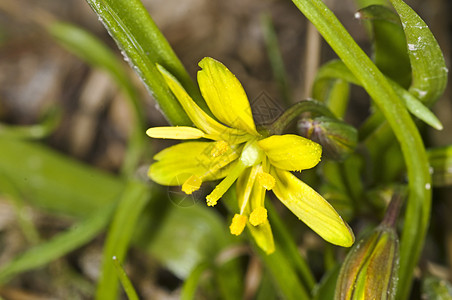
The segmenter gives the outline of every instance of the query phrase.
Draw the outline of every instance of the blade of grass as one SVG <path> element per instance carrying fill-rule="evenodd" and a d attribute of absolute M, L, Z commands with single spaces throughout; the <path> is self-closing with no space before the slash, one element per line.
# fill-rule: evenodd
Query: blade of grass
<path fill-rule="evenodd" d="M 270 201 L 266 201 L 266 206 L 269 213 L 269 217 L 271 221 L 272 228 L 275 233 L 275 237 L 280 240 L 281 250 L 286 253 L 286 257 L 292 260 L 292 265 L 298 272 L 302 278 L 304 283 L 307 290 L 310 291 L 314 288 L 316 282 L 314 277 L 307 263 L 301 255 L 294 241 L 294 238 L 290 234 L 280 218 L 276 212 L 273 206 Z"/>
<path fill-rule="evenodd" d="M 137 0 L 121 1 L 123 0 L 86 0 L 99 17 L 110 34 L 115 40 L 125 57 L 132 65 L 150 92 L 159 104 L 160 108 L 170 123 L 174 125 L 190 125 L 191 123 L 184 111 L 177 100 L 170 91 L 162 77 L 156 68 L 156 62 L 172 73 L 184 87 L 191 96 L 202 108 L 206 108 L 198 89 L 191 80 L 188 74 L 168 43 L 151 18 L 141 2 Z"/>
<path fill-rule="evenodd" d="M 447 146 L 430 149 L 427 152 L 429 160 L 430 165 L 433 171 L 432 174 L 433 184 L 434 186 L 443 187 L 452 186 L 452 144 Z"/>
<path fill-rule="evenodd" d="M 113 212 L 114 205 L 110 204 L 100 209 L 84 220 L 76 224 L 70 229 L 56 236 L 48 241 L 33 247 L 2 266 L 0 269 L 0 284 L 4 284 L 18 274 L 23 272 L 41 267 L 78 248 L 85 244 L 94 238 L 99 232 L 105 228 Z"/>
<path fill-rule="evenodd" d="M 116 270 L 117 275 L 129 300 L 139 300 L 139 298 L 132 284 L 125 271 L 119 262 L 116 256 L 115 255 L 112 259 Z"/>
<path fill-rule="evenodd" d="M 304 286 L 299 282 L 298 277 L 290 261 L 286 258 L 285 254 L 281 249 L 281 244 L 277 243 L 275 252 L 269 255 L 266 254 L 255 246 L 255 248 L 264 264 L 270 273 L 277 289 L 279 290 L 284 299 L 292 300 L 301 299 L 311 299 L 309 292 L 305 290 Z"/>
<path fill-rule="evenodd" d="M 409 91 L 428 106 L 431 106 L 443 93 L 447 84 L 447 74 L 448 72 L 442 52 L 435 38 L 427 25 L 407 4 L 400 0 L 390 0 L 400 17 L 405 34 L 408 46 L 408 52 L 411 64 L 412 72 L 412 82 Z"/>
<path fill-rule="evenodd" d="M 29 125 L 14 125 L 0 124 L 0 138 L 26 139 L 41 139 L 47 136 L 53 132 L 56 128 L 60 121 L 61 114 L 57 109 L 52 109 L 46 112 L 39 124 Z"/>
<path fill-rule="evenodd" d="M 443 126 L 437 117 L 433 114 L 429 108 L 413 95 L 395 82 L 388 78 L 387 79 L 391 86 L 397 94 L 404 102 L 409 112 L 437 130 L 442 130 Z M 323 87 L 322 81 L 332 78 L 345 80 L 351 83 L 362 86 L 361 82 L 356 78 L 344 64 L 344 63 L 338 60 L 333 60 L 322 67 L 319 71 L 316 80 L 315 89 L 318 90 Z"/>
<path fill-rule="evenodd" d="M 105 70 L 116 82 L 120 86 L 127 96 L 133 117 L 133 128 L 127 145 L 127 149 L 122 167 L 123 174 L 132 174 L 135 170 L 143 151 L 146 139 L 144 125 L 143 106 L 140 101 L 138 93 L 129 78 L 123 66 L 113 52 L 108 48 L 96 37 L 84 30 L 68 23 L 56 22 L 50 22 L 46 24 L 46 28 L 55 39 L 59 43 L 70 52 L 74 54 L 93 66 Z"/>
<path fill-rule="evenodd" d="M 431 178 L 429 173 L 426 152 L 420 135 L 414 123 L 400 99 L 384 76 L 357 44 L 335 16 L 321 0 L 292 0 L 295 4 L 306 17 L 314 24 L 325 39 L 350 70 L 358 79 L 382 112 L 393 130 L 401 146 L 408 172 L 410 194 L 407 205 L 401 244 L 401 252 L 400 279 L 399 288 L 404 296 L 399 299 L 405 299 L 410 287 L 412 273 L 421 252 L 429 222 L 431 202 Z"/>
<path fill-rule="evenodd" d="M 0 138 L 0 156 L 6 159 L 0 159 L 0 172 L 10 179 L 27 200 L 33 205 L 50 211 L 82 218 L 114 201 L 124 188 L 125 182 L 109 174 L 87 166 L 38 143 L 19 140 Z"/>
<path fill-rule="evenodd" d="M 119 262 L 123 261 L 135 230 L 136 223 L 144 207 L 150 199 L 150 192 L 149 187 L 140 182 L 134 180 L 130 180 L 127 185 L 122 195 L 109 230 L 103 253 L 103 258 L 101 274 L 98 284 L 96 294 L 96 299 L 116 299 L 118 291 L 118 279 L 114 271 L 114 265 L 111 258 L 115 256 Z"/>
<path fill-rule="evenodd" d="M 372 43 L 373 41 L 373 55 L 376 66 L 387 76 L 405 88 L 409 87 L 411 80 L 411 68 L 407 48 L 407 44 L 400 20 L 397 14 L 389 7 L 381 5 L 371 5 L 359 10 L 355 16 L 362 20 L 369 20 L 373 34 Z"/>
<path fill-rule="evenodd" d="M 38 231 L 34 225 L 31 219 L 25 210 L 25 206 L 24 204 L 23 197 L 20 192 L 12 181 L 4 174 L 0 172 L 0 194 L 6 195 L 8 200 L 13 204 L 15 216 L 18 221 L 19 227 L 29 243 L 33 245 L 37 244 L 40 240 L 40 236 Z"/>
<path fill-rule="evenodd" d="M 195 299 L 195 295 L 199 282 L 201 276 L 204 272 L 209 266 L 209 264 L 205 263 L 201 263 L 195 267 L 189 275 L 185 281 L 182 287 L 180 298 L 182 300 L 188 300 Z"/>

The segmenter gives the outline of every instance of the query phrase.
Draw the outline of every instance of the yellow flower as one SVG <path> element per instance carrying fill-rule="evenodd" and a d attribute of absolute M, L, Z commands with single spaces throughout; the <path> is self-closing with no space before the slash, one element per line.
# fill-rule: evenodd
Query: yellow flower
<path fill-rule="evenodd" d="M 263 136 L 256 129 L 247 97 L 240 82 L 222 63 L 208 57 L 199 62 L 198 83 L 202 94 L 215 119 L 198 107 L 177 80 L 163 67 L 158 67 L 167 84 L 186 112 L 196 128 L 182 126 L 149 128 L 146 133 L 151 137 L 187 140 L 204 138 L 211 141 L 191 141 L 175 145 L 160 152 L 153 158 L 157 161 L 151 165 L 148 175 L 154 181 L 163 185 L 182 185 L 182 190 L 188 195 L 200 188 L 202 182 L 223 179 L 206 198 L 208 206 L 214 206 L 235 181 L 238 198 L 239 213 L 234 216 L 230 228 L 232 234 L 239 235 L 246 226 L 260 247 L 267 253 L 274 252 L 274 242 L 264 203 L 266 190 L 272 190 L 282 203 L 307 225 L 328 242 L 345 247 L 351 246 L 354 241 L 353 232 L 326 200 L 311 188 L 289 172 L 313 168 L 320 160 L 322 150 L 320 145 L 303 137 L 289 134 L 283 135 Z"/>

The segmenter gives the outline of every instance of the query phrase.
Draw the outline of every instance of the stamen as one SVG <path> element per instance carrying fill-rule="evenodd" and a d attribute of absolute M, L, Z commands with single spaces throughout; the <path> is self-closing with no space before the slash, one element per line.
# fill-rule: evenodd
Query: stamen
<path fill-rule="evenodd" d="M 253 189 L 253 188 L 259 168 L 257 166 L 253 166 L 255 167 L 252 167 L 243 193 L 243 199 L 238 199 L 239 201 L 239 205 L 241 201 L 240 211 L 240 215 L 244 213 L 246 208 L 247 208 L 251 193 Z"/>
<path fill-rule="evenodd" d="M 226 141 L 220 140 L 222 141 L 216 141 L 218 142 L 214 143 L 213 149 L 211 150 L 211 154 L 213 157 L 217 157 L 223 154 L 229 150 L 229 145 Z"/>
<path fill-rule="evenodd" d="M 259 173 L 257 176 L 259 182 L 266 190 L 270 190 L 274 187 L 276 182 L 274 177 L 268 173 L 261 171 L 263 172 L 259 172 Z"/>
<path fill-rule="evenodd" d="M 229 226 L 231 234 L 238 236 L 239 235 L 242 233 L 245 227 L 247 221 L 247 217 L 239 214 L 235 214 L 232 220 L 230 227 Z"/>
<path fill-rule="evenodd" d="M 267 211 L 264 207 L 260 206 L 253 210 L 251 214 L 250 215 L 250 219 L 249 217 L 250 222 L 253 226 L 257 226 L 261 224 L 267 220 Z"/>
<path fill-rule="evenodd" d="M 215 206 L 220 198 L 224 195 L 224 194 L 232 185 L 245 169 L 247 167 L 240 161 L 237 162 L 237 163 L 228 174 L 215 188 L 206 198 L 208 207 L 209 206 Z"/>
<path fill-rule="evenodd" d="M 186 193 L 187 194 L 191 194 L 199 189 L 202 183 L 202 182 L 201 178 L 196 175 L 193 175 L 187 179 L 183 184 L 182 187 L 182 191 Z"/>

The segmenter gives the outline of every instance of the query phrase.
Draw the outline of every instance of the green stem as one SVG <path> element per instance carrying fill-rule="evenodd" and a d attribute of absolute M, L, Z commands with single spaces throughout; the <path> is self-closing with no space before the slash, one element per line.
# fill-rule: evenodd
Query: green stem
<path fill-rule="evenodd" d="M 296 244 L 295 243 L 293 238 L 288 231 L 283 222 L 277 213 L 276 213 L 274 208 L 270 201 L 266 201 L 266 206 L 268 210 L 270 219 L 271 219 L 271 224 L 275 233 L 275 235 L 281 242 L 280 244 L 288 258 L 292 261 L 294 267 L 299 273 L 307 290 L 312 291 L 316 283 L 315 278 L 310 268 L 305 259 L 301 256 Z"/>
<path fill-rule="evenodd" d="M 418 131 L 402 102 L 384 76 L 355 42 L 339 21 L 323 2 L 319 0 L 292 0 L 300 10 L 316 27 L 325 39 L 350 70 L 358 79 L 380 109 L 393 130 L 401 146 L 406 164 L 408 173 L 410 194 L 407 204 L 405 219 L 405 224 L 402 235 L 401 246 L 401 255 L 399 275 L 399 293 L 400 299 L 406 299 L 410 289 L 412 274 L 421 252 L 429 220 L 431 201 L 431 180 L 428 168 L 428 162 L 424 146 Z"/>

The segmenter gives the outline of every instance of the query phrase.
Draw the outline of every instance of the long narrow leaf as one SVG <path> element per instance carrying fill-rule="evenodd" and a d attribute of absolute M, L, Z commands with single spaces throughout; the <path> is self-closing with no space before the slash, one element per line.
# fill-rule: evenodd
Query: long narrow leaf
<path fill-rule="evenodd" d="M 408 46 L 408 52 L 410 59 L 412 71 L 412 84 L 409 91 L 428 106 L 431 106 L 443 93 L 446 87 L 447 81 L 447 70 L 442 52 L 435 38 L 427 25 L 407 4 L 400 0 L 390 0 L 400 17 L 405 34 Z"/>
<path fill-rule="evenodd" d="M 73 53 L 91 65 L 107 71 L 110 75 L 123 90 L 127 96 L 133 116 L 133 127 L 123 165 L 122 169 L 124 173 L 129 174 L 135 170 L 141 155 L 146 138 L 143 125 L 144 121 L 143 105 L 141 104 L 138 93 L 129 78 L 122 65 L 112 51 L 108 48 L 99 40 L 88 32 L 71 24 L 58 22 L 52 22 L 47 25 L 47 29 L 56 40 L 69 51 Z"/>
<path fill-rule="evenodd" d="M 117 258 L 118 257 L 113 257 L 113 263 L 115 267 L 118 277 L 129 300 L 139 300 L 139 298 L 132 284 L 125 271 L 119 262 Z"/>
<path fill-rule="evenodd" d="M 180 300 L 188 300 L 195 299 L 195 295 L 198 285 L 200 278 L 203 273 L 208 267 L 209 265 L 206 263 L 201 263 L 197 266 L 196 266 L 187 278 L 184 283 L 181 292 Z"/>
<path fill-rule="evenodd" d="M 191 123 L 187 116 L 176 99 L 170 91 L 156 67 L 157 62 L 172 73 L 190 94 L 194 100 L 204 107 L 206 105 L 202 101 L 198 90 L 191 80 L 184 68 L 140 1 L 136 0 L 123 1 L 121 0 L 87 0 L 91 7 L 96 12 L 106 28 L 115 40 L 122 51 L 125 57 L 132 65 L 158 103 L 162 111 L 170 123 L 174 125 L 188 125 Z"/>
<path fill-rule="evenodd" d="M 390 78 L 406 88 L 410 85 L 411 79 L 411 71 L 410 62 L 407 49 L 407 44 L 406 40 L 399 17 L 393 10 L 386 6 L 380 5 L 371 5 L 359 10 L 359 13 L 355 14 L 361 19 L 370 21 L 373 34 L 373 46 L 375 63 L 382 72 Z"/>
<path fill-rule="evenodd" d="M 69 158 L 41 144 L 18 140 L 0 138 L 0 158 L 0 171 L 14 183 L 17 189 L 21 191 L 28 202 L 36 206 L 51 211 L 82 218 L 114 201 L 124 188 L 124 182 L 118 178 Z"/>
<path fill-rule="evenodd" d="M 323 2 L 319 0 L 292 0 L 296 5 L 315 26 L 353 74 L 357 77 L 384 115 L 394 132 L 403 152 L 408 174 L 410 195 L 408 199 L 401 245 L 400 290 L 409 291 L 412 272 L 420 254 L 429 222 L 431 203 L 431 178 L 429 173 L 426 152 L 420 135 L 414 123 L 401 100 L 384 76 L 356 43 L 339 21 Z"/>
<path fill-rule="evenodd" d="M 110 204 L 94 213 L 85 220 L 80 222 L 67 231 L 56 236 L 49 241 L 34 247 L 16 257 L 15 259 L 0 267 L 0 283 L 4 283 L 16 275 L 23 272 L 41 267 L 80 247 L 95 237 L 107 224 L 113 212 L 114 205 Z"/>
<path fill-rule="evenodd" d="M 114 270 L 114 265 L 111 258 L 115 257 L 120 263 L 124 259 L 131 240 L 134 233 L 137 220 L 144 207 L 150 198 L 149 187 L 138 181 L 131 180 L 126 187 L 116 210 L 115 215 L 108 234 L 105 248 L 103 254 L 103 259 L 101 275 L 96 292 L 96 299 L 116 299 L 118 290 L 117 288 L 118 282 L 118 278 Z"/>
<path fill-rule="evenodd" d="M 437 130 L 441 130 L 443 127 L 439 120 L 424 104 L 413 95 L 395 82 L 389 79 L 388 80 L 394 90 L 403 101 L 409 111 L 409 112 Z M 362 85 L 359 80 L 355 77 L 345 65 L 344 63 L 338 60 L 333 60 L 322 67 L 317 74 L 314 86 L 315 93 L 320 93 L 318 90 L 324 87 L 323 81 L 331 78 L 344 80 L 357 85 Z"/>

